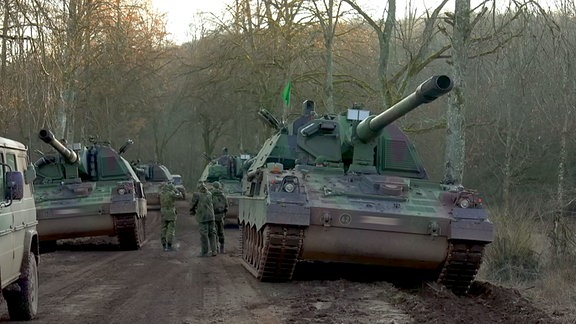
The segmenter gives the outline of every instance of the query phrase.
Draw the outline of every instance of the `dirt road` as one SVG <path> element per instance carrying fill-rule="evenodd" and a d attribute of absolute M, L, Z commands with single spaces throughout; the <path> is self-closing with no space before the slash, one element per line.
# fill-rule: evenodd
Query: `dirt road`
<path fill-rule="evenodd" d="M 559 321 L 541 311 L 515 291 L 480 283 L 475 284 L 473 294 L 465 297 L 457 297 L 433 285 L 423 284 L 419 287 L 398 288 L 386 281 L 373 281 L 341 279 L 323 280 L 317 278 L 296 280 L 289 283 L 261 283 L 254 279 L 241 265 L 237 253 L 239 233 L 237 228 L 227 228 L 228 253 L 214 257 L 198 258 L 199 242 L 196 222 L 186 213 L 187 207 L 181 204 L 177 230 L 179 249 L 173 252 L 163 252 L 160 245 L 158 225 L 149 226 L 148 240 L 142 249 L 137 251 L 118 251 L 113 239 L 101 238 L 63 242 L 54 253 L 41 254 L 39 312 L 36 323 L 286 323 L 422 323 L 426 322 L 453 323 L 486 323 L 505 322 L 548 323 Z M 7 321 L 8 317 L 5 302 L 0 307 L 0 321 Z"/>

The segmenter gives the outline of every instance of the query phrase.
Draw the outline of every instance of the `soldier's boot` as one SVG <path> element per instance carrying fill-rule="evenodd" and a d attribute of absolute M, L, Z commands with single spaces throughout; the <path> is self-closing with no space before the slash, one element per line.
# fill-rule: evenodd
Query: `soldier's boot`
<path fill-rule="evenodd" d="M 219 253 L 222 254 L 224 253 L 224 245 L 225 244 L 221 243 L 219 249 Z"/>
<path fill-rule="evenodd" d="M 167 243 L 166 250 L 167 251 L 171 251 L 173 250 L 172 245 L 171 243 Z"/>

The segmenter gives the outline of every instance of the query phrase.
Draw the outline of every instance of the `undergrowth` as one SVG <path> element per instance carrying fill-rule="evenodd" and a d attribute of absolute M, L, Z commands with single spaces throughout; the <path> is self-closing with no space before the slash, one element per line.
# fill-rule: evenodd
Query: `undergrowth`
<path fill-rule="evenodd" d="M 572 323 L 576 323 L 576 253 L 576 249 L 572 243 L 562 254 L 555 253 L 551 243 L 551 230 L 553 226 L 553 220 L 541 211 L 548 208 L 541 209 L 515 206 L 513 215 L 505 215 L 503 211 L 497 208 L 489 210 L 490 217 L 495 226 L 494 241 L 486 247 L 483 263 L 479 277 L 501 285 L 517 289 L 527 296 L 534 300 L 550 313 Z M 563 224 L 567 227 L 563 230 L 573 234 L 576 223 L 572 218 Z"/>

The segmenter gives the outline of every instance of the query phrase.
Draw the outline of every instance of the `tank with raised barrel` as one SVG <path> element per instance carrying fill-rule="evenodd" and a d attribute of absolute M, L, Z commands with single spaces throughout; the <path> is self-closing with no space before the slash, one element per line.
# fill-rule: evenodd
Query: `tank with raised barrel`
<path fill-rule="evenodd" d="M 39 133 L 40 139 L 55 150 L 56 154 L 46 154 L 34 163 L 38 174 L 34 182 L 39 236 L 41 243 L 48 245 L 62 239 L 108 235 L 117 236 L 120 247 L 129 250 L 139 249 L 145 240 L 145 224 L 147 208 L 142 185 L 130 164 L 121 155 L 133 141 L 129 141 L 116 152 L 108 143 L 99 143 L 94 140 L 87 148 L 78 143 L 68 146 L 56 139 L 50 130 L 43 129 Z"/>
<path fill-rule="evenodd" d="M 242 192 L 242 186 L 241 184 L 245 163 L 252 157 L 248 154 L 232 155 L 228 154 L 228 151 L 225 147 L 222 155 L 217 158 L 213 159 L 208 158 L 208 163 L 205 167 L 198 181 L 207 183 L 208 187 L 211 188 L 211 183 L 218 181 L 222 184 L 222 190 L 228 201 L 229 207 L 225 219 L 225 224 L 229 224 L 238 225 L 238 200 Z"/>
<path fill-rule="evenodd" d="M 290 280 L 299 261 L 335 262 L 418 269 L 433 274 L 439 282 L 458 294 L 466 293 L 481 264 L 484 247 L 493 240 L 493 227 L 478 193 L 462 186 L 431 181 L 414 146 L 405 134 L 393 122 L 419 106 L 432 101 L 450 91 L 454 85 L 448 76 L 441 75 L 432 77 L 417 87 L 416 91 L 377 116 L 360 109 L 351 109 L 340 115 L 317 118 L 314 112 L 314 102 L 304 102 L 304 115 L 289 126 L 284 126 L 266 113 L 260 113 L 278 132 L 266 141 L 248 170 L 243 183 L 243 193 L 239 202 L 239 221 L 242 232 L 241 247 L 243 265 L 257 278 L 264 281 L 281 281 Z"/>

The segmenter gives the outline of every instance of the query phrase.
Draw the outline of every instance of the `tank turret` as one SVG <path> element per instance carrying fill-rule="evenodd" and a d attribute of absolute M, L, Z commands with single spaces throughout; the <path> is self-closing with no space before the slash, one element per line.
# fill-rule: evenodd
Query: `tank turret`
<path fill-rule="evenodd" d="M 445 75 L 436 75 L 420 84 L 415 91 L 385 111 L 377 115 L 371 115 L 369 111 L 354 107 L 339 115 L 317 117 L 314 111 L 314 102 L 309 100 L 303 102 L 303 114 L 290 125 L 281 124 L 266 110 L 261 110 L 259 114 L 277 133 L 267 141 L 248 169 L 251 174 L 259 168 L 265 167 L 268 162 L 277 162 L 282 164 L 284 169 L 291 169 L 298 165 L 320 165 L 342 167 L 345 172 L 376 173 L 385 173 L 386 169 L 394 169 L 393 174 L 411 176 L 416 174 L 418 178 L 427 178 L 426 172 L 410 140 L 393 122 L 423 104 L 431 102 L 450 91 L 454 85 L 451 78 Z M 400 170 L 396 167 L 388 168 L 390 157 L 385 148 L 390 145 L 397 145 L 401 142 L 406 147 L 405 162 L 401 169 L 412 165 L 410 170 Z"/>
<path fill-rule="evenodd" d="M 379 157 L 374 151 L 382 151 L 382 146 L 386 146 L 385 139 L 381 136 L 385 128 L 398 129 L 391 124 L 402 116 L 424 104 L 429 103 L 441 96 L 449 92 L 453 86 L 452 80 L 447 75 L 439 75 L 430 78 L 418 86 L 415 91 L 394 105 L 378 115 L 371 115 L 359 122 L 350 117 L 353 113 L 349 110 L 345 122 L 341 116 L 342 133 L 346 135 L 341 137 L 342 141 L 342 152 L 341 150 L 342 161 L 346 170 L 365 173 L 373 173 L 382 166 L 378 161 Z M 399 129 L 396 133 L 402 138 L 392 140 L 404 142 L 407 146 L 411 146 L 411 142 L 407 138 Z M 421 169 L 419 172 L 425 174 L 422 166 L 416 165 L 416 168 Z M 418 156 L 409 156 L 408 160 L 418 159 Z M 362 111 L 359 111 L 358 116 L 362 116 Z M 418 160 L 413 163 L 418 165 Z M 368 112 L 364 112 L 364 116 L 368 114 Z"/>
<path fill-rule="evenodd" d="M 39 138 L 46 143 L 53 147 L 64 158 L 66 162 L 71 164 L 79 162 L 79 158 L 77 154 L 73 151 L 67 148 L 64 144 L 57 140 L 53 134 L 50 130 L 42 129 L 39 133 Z"/>

